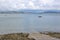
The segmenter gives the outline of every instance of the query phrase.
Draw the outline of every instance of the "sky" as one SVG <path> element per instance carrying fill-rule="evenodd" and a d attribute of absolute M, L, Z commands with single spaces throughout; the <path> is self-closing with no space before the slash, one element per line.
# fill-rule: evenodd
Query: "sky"
<path fill-rule="evenodd" d="M 14 10 L 27 9 L 39 9 L 46 10 L 51 9 L 60 10 L 60 0 L 0 0 L 0 10 L 4 11 L 7 10 L 12 10 L 10 11 Z"/>

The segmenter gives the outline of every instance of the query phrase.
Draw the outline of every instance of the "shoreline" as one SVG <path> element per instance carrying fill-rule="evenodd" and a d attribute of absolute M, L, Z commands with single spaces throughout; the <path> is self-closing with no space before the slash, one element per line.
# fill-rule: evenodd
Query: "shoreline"
<path fill-rule="evenodd" d="M 10 34 L 6 34 L 0 35 L 0 40 L 36 40 L 33 38 L 28 38 L 29 34 L 30 33 L 8 33 Z"/>
<path fill-rule="evenodd" d="M 9 39 L 14 40 L 39 40 L 37 39 L 41 40 L 40 39 L 44 40 L 45 39 L 46 40 L 51 39 L 52 40 L 52 39 L 56 40 L 60 40 L 60 33 L 54 32 L 43 32 L 45 33 L 39 32 L 37 32 L 33 33 L 35 32 L 29 33 L 22 32 L 20 33 L 11 33 L 3 34 L 1 35 L 0 33 L 0 38 L 1 40 L 5 39 L 6 40 L 11 40 Z M 59 36 L 58 37 L 58 35 L 59 35 Z"/>

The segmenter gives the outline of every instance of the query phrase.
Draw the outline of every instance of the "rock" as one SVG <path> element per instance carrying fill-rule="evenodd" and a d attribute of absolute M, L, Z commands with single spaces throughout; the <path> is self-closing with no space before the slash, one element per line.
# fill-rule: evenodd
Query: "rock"
<path fill-rule="evenodd" d="M 11 33 L 13 34 L 8 34 L 0 35 L 0 40 L 35 40 L 32 38 L 28 38 L 29 34 L 27 33 Z"/>

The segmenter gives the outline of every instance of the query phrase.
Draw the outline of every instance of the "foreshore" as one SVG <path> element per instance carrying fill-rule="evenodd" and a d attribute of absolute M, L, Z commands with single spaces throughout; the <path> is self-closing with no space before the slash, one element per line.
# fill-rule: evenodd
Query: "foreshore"
<path fill-rule="evenodd" d="M 0 35 L 0 40 L 60 40 L 60 33 L 54 32 L 48 32 L 44 33 L 46 32 L 42 33 L 44 32 L 40 32 L 38 33 L 14 33 L 4 34 Z"/>

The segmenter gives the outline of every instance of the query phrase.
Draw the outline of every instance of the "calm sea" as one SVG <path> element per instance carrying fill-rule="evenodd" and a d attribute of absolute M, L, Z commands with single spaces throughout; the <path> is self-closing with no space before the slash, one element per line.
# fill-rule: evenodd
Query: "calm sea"
<path fill-rule="evenodd" d="M 49 13 L 35 14 L 19 14 L 15 13 L 17 14 L 0 14 L 0 33 L 5 33 L 18 32 L 34 32 L 45 31 L 49 31 L 60 32 L 60 13 Z M 40 16 L 42 17 L 39 17 Z"/>

